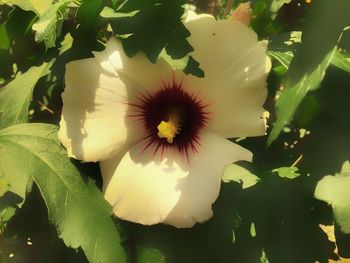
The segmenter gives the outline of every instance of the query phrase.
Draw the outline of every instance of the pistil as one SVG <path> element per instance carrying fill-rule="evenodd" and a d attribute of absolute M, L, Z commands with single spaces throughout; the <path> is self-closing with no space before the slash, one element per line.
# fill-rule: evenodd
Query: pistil
<path fill-rule="evenodd" d="M 172 144 L 174 139 L 176 135 L 180 133 L 181 129 L 180 119 L 179 114 L 172 114 L 169 118 L 169 120 L 167 121 L 161 121 L 159 125 L 157 126 L 158 132 L 158 137 L 161 138 L 166 138 L 168 143 Z"/>

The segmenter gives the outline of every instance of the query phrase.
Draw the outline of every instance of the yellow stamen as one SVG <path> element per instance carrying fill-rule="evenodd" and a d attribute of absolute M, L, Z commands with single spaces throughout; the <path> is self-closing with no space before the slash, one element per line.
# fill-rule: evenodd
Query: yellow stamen
<path fill-rule="evenodd" d="M 173 143 L 173 140 L 176 135 L 180 133 L 181 127 L 179 119 L 179 117 L 175 114 L 171 116 L 167 122 L 163 121 L 157 126 L 159 139 L 160 138 L 166 138 L 168 143 Z"/>

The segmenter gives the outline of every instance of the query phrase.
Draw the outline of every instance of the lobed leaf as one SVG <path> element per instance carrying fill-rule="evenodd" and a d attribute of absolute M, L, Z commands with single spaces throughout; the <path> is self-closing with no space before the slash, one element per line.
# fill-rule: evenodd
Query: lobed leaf
<path fill-rule="evenodd" d="M 37 15 L 41 15 L 51 6 L 52 2 L 51 0 L 0 0 L 0 5 L 4 4 L 12 6 L 13 5 L 15 5 L 22 9 L 26 11 L 32 11 L 36 13 Z"/>
<path fill-rule="evenodd" d="M 44 42 L 47 49 L 55 46 L 56 38 L 60 31 L 65 15 L 66 9 L 68 5 L 73 0 L 61 0 L 50 7 L 42 14 L 37 22 L 33 24 L 32 28 L 35 32 L 35 41 L 39 43 Z"/>
<path fill-rule="evenodd" d="M 48 74 L 50 68 L 55 60 L 52 61 L 45 63 L 38 67 L 31 67 L 29 70 L 22 74 L 18 73 L 14 80 L 13 80 L 5 87 L 0 89 L 0 129 L 16 124 L 20 123 L 24 123 L 28 121 L 28 108 L 32 99 L 33 90 L 36 84 L 40 78 Z"/>
<path fill-rule="evenodd" d="M 48 210 L 50 221 L 56 225 L 59 234 L 67 246 L 75 248 L 82 247 L 89 261 L 98 263 L 103 262 L 126 262 L 125 254 L 120 243 L 120 237 L 111 218 L 112 210 L 110 206 L 105 200 L 92 180 L 84 178 L 70 161 L 57 138 L 57 127 L 49 124 L 19 124 L 7 128 L 0 131 L 0 148 L 1 152 L 0 165 L 0 172 L 10 184 L 13 191 L 13 181 L 22 184 L 22 190 L 29 180 L 33 180 L 39 188 Z"/>

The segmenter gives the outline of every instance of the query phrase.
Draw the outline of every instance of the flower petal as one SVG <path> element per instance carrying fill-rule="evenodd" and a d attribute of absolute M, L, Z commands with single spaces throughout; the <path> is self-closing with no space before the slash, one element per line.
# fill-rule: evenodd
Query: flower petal
<path fill-rule="evenodd" d="M 157 153 L 154 157 L 154 149 L 148 149 L 142 153 L 144 145 L 140 143 L 127 152 L 120 162 L 120 155 L 100 163 L 101 170 L 104 180 L 105 197 L 113 207 L 115 215 L 126 220 L 147 225 L 164 223 L 179 227 L 191 227 L 197 222 L 204 222 L 212 216 L 212 205 L 218 196 L 220 188 L 222 174 L 226 165 L 239 160 L 251 160 L 252 154 L 247 150 L 217 135 L 204 131 L 201 135 L 201 144 L 197 153 L 191 153 L 188 157 L 181 155 L 175 150 L 166 150 L 162 159 Z"/>
<path fill-rule="evenodd" d="M 194 48 L 193 56 L 200 64 L 205 73 L 205 78 L 201 80 L 194 79 L 193 85 L 201 86 L 206 97 L 210 98 L 212 116 L 210 124 L 210 129 L 224 137 L 256 136 L 265 134 L 265 130 L 264 119 L 262 118 L 263 106 L 267 96 L 266 79 L 271 67 L 270 59 L 266 55 L 267 42 L 258 42 L 256 34 L 251 29 L 239 22 L 231 19 L 216 21 L 214 17 L 204 16 L 197 16 L 197 19 L 192 14 L 192 18 L 186 23 L 186 27 L 190 30 L 191 34 L 189 41 Z M 208 52 L 208 50 L 215 50 L 215 52 Z"/>
<path fill-rule="evenodd" d="M 89 58 L 68 63 L 66 67 L 66 73 L 65 77 L 66 85 L 65 91 L 62 93 L 63 107 L 59 133 L 58 136 L 62 143 L 67 149 L 69 156 L 85 161 L 96 161 L 103 160 L 117 153 L 132 136 L 133 126 L 125 117 L 127 113 L 126 96 L 126 80 L 122 80 L 116 75 L 112 76 L 101 67 L 95 58 Z"/>
<path fill-rule="evenodd" d="M 172 79 L 172 68 L 164 60 L 160 59 L 154 64 L 148 60 L 144 53 L 139 53 L 130 59 L 125 53 L 121 41 L 114 37 L 111 37 L 107 42 L 105 50 L 98 52 L 93 52 L 94 55 L 104 69 L 109 72 L 114 74 L 118 74 L 122 73 L 125 74 L 139 84 L 138 86 L 144 90 L 146 89 L 149 92 L 162 86 L 163 82 L 168 81 Z"/>

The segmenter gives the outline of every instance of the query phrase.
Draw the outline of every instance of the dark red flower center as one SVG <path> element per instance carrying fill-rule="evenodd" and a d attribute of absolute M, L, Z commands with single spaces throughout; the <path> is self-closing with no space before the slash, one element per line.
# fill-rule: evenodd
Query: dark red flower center
<path fill-rule="evenodd" d="M 138 114 L 136 116 L 140 117 L 148 135 L 143 139 L 147 141 L 145 149 L 153 145 L 155 146 L 154 151 L 155 155 L 159 149 L 163 153 L 165 148 L 176 147 L 180 153 L 184 153 L 188 156 L 189 150 L 196 152 L 196 147 L 200 144 L 199 135 L 200 131 L 206 124 L 208 120 L 208 112 L 205 111 L 206 106 L 199 97 L 183 89 L 182 85 L 174 82 L 161 88 L 153 94 L 143 95 L 138 104 L 133 106 L 137 107 Z"/>

